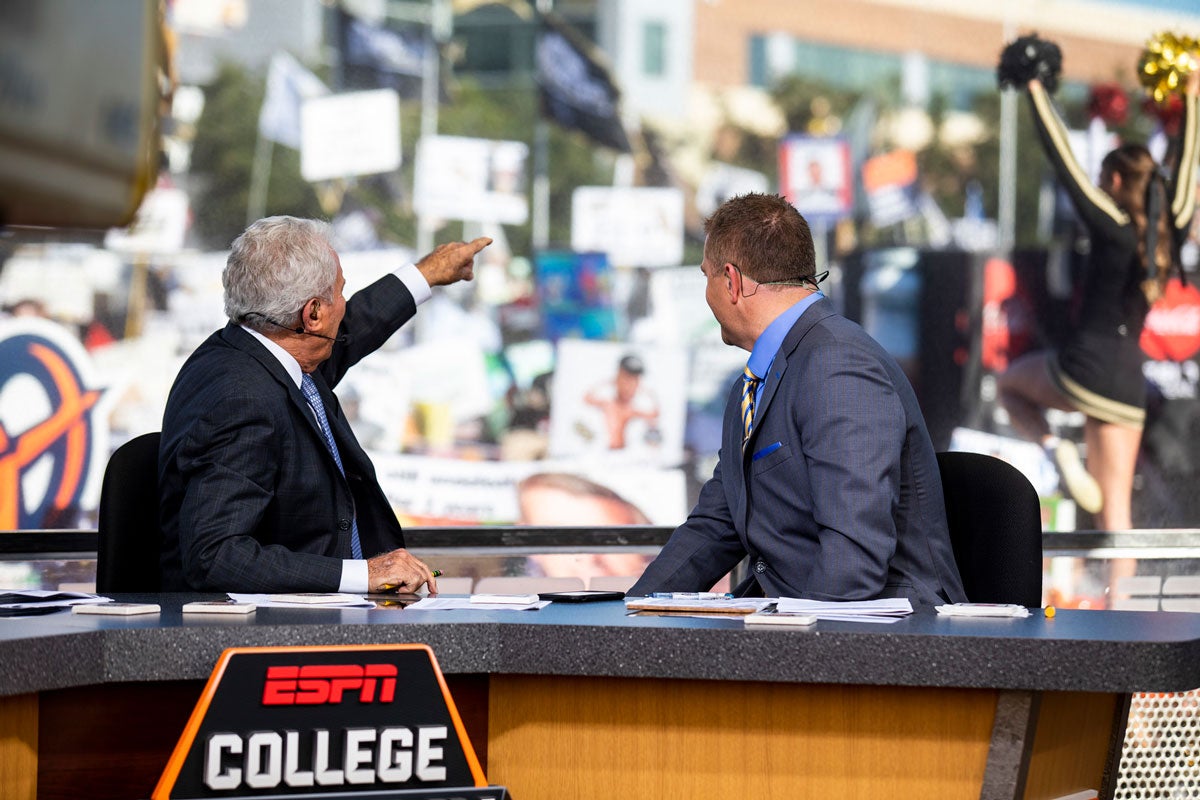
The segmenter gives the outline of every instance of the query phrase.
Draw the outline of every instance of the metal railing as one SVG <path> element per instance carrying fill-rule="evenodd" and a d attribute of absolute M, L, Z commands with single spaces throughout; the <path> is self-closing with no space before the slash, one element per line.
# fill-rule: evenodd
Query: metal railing
<path fill-rule="evenodd" d="M 661 547 L 673 531 L 672 527 L 649 526 L 562 527 L 471 526 L 467 527 L 411 527 L 404 530 L 407 547 L 416 550 L 469 550 L 484 554 L 508 553 L 513 555 L 550 552 L 586 552 L 611 549 L 636 550 Z M 1124 531 L 1100 531 L 1048 532 L 1043 534 L 1044 557 L 1171 559 L 1200 559 L 1200 529 L 1183 529 L 1148 529 Z M 0 531 L 0 558 L 95 556 L 99 534 L 93 530 L 27 530 L 23 531 Z"/>

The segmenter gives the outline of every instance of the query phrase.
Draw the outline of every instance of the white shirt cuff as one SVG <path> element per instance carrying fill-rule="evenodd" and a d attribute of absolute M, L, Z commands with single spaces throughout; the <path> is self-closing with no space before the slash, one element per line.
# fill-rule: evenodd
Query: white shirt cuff
<path fill-rule="evenodd" d="M 338 591 L 344 593 L 363 594 L 370 592 L 368 564 L 367 560 L 342 560 L 342 569 L 341 580 Z"/>
<path fill-rule="evenodd" d="M 407 263 L 393 272 L 409 290 L 414 300 L 415 305 L 419 306 L 432 297 L 431 287 L 423 276 L 413 263 Z"/>

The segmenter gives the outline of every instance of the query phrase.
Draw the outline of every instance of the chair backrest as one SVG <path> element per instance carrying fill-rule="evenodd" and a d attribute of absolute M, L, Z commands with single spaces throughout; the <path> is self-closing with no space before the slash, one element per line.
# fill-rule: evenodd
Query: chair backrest
<path fill-rule="evenodd" d="M 122 445 L 112 454 L 104 472 L 98 514 L 97 592 L 158 592 L 161 588 L 161 565 L 162 536 L 159 519 L 158 466 L 159 431 L 138 436 Z"/>
<path fill-rule="evenodd" d="M 1035 607 L 1041 606 L 1043 566 L 1040 501 L 1035 488 L 1019 470 L 1001 459 L 977 453 L 943 452 L 937 454 L 945 500 L 950 536 L 967 598 L 970 602 L 1013 603 Z"/>

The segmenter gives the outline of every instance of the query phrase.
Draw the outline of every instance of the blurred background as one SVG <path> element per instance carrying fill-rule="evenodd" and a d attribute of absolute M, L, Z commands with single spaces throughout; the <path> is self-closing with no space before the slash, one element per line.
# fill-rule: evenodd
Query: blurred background
<path fill-rule="evenodd" d="M 716 461 L 722 404 L 746 353 L 723 345 L 703 298 L 702 221 L 724 198 L 752 190 L 784 193 L 812 224 L 827 295 L 898 357 L 915 386 L 937 447 L 999 454 L 1026 472 L 1042 496 L 1046 531 L 1089 529 L 1038 446 L 1016 439 L 995 399 L 994 378 L 1018 354 L 1056 344 L 1068 320 L 1087 243 L 1053 179 L 1018 94 L 998 91 L 994 70 L 1004 43 L 1033 31 L 1061 46 L 1064 70 L 1057 96 L 1081 164 L 1097 172 L 1100 157 L 1121 140 L 1146 142 L 1159 154 L 1179 128 L 1180 104 L 1149 101 L 1136 72 L 1147 39 L 1163 31 L 1200 34 L 1200 3 L 1181 0 L 840 0 L 172 0 L 5 0 L 0 18 L 0 530 L 94 529 L 101 473 L 113 448 L 159 426 L 167 392 L 184 357 L 224 321 L 220 277 L 230 242 L 253 218 L 282 213 L 331 220 L 350 292 L 441 242 L 490 235 L 472 283 L 440 290 L 403 332 L 349 374 L 337 392 L 402 522 L 410 526 L 674 526 L 683 520 Z M 1174 283 L 1151 313 L 1142 342 L 1151 401 L 1134 496 L 1135 528 L 1188 528 L 1200 523 L 1200 293 L 1192 280 Z M 1082 415 L 1051 417 L 1060 436 L 1081 439 Z M 593 567 L 597 573 L 637 573 L 637 562 Z M 1184 267 L 1194 275 L 1197 245 L 1188 243 Z"/>

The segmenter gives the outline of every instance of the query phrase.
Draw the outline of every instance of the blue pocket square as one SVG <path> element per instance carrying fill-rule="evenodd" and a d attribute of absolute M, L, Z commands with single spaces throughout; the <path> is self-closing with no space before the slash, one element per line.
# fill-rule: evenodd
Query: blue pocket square
<path fill-rule="evenodd" d="M 756 461 L 774 452 L 782 447 L 782 442 L 775 442 L 760 450 L 753 454 L 752 460 Z"/>

